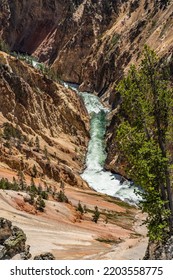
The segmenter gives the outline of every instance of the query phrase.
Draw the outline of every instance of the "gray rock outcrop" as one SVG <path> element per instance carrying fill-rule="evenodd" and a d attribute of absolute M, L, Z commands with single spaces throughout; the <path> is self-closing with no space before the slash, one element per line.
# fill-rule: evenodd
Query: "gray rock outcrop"
<path fill-rule="evenodd" d="M 29 246 L 26 246 L 26 236 L 22 229 L 12 225 L 11 221 L 8 220 L 4 218 L 0 218 L 0 260 L 10 259 L 14 257 L 15 255 L 20 254 L 21 259 L 28 259 L 32 256 L 31 255 L 29 251 Z"/>
<path fill-rule="evenodd" d="M 172 235 L 165 243 L 157 242 L 152 242 L 150 241 L 147 248 L 144 259 L 147 260 L 173 260 L 173 237 Z"/>

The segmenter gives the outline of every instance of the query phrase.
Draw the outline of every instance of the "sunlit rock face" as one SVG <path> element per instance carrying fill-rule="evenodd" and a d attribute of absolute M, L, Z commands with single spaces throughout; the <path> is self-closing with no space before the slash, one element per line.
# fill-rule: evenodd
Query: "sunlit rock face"
<path fill-rule="evenodd" d="M 160 57 L 166 57 L 169 62 L 172 63 L 173 40 L 172 29 L 173 5 L 172 1 L 161 0 L 155 1 L 142 0 L 138 1 L 134 0 L 130 1 L 125 0 L 109 1 L 105 0 L 101 1 L 87 0 L 74 1 L 49 0 L 13 1 L 5 0 L 0 2 L 0 33 L 2 37 L 10 46 L 11 50 L 27 53 L 38 57 L 40 61 L 47 63 L 52 67 L 59 77 L 65 81 L 69 81 L 79 83 L 81 91 L 95 92 L 107 103 L 115 110 L 117 106 L 120 102 L 120 98 L 116 92 L 116 84 L 127 72 L 131 63 L 138 63 L 145 43 L 153 48 Z M 106 163 L 106 168 L 125 175 L 125 165 L 127 164 L 117 157 L 117 148 L 114 141 L 115 138 L 116 114 L 111 113 L 110 120 L 110 126 L 107 133 L 107 143 L 108 157 Z"/>
<path fill-rule="evenodd" d="M 6 164 L 11 168 L 16 170 L 20 170 L 20 158 L 24 158 L 24 170 L 27 174 L 32 175 L 32 167 L 34 163 L 37 167 L 38 175 L 44 174 L 58 182 L 63 181 L 72 186 L 80 186 L 84 187 L 84 184 L 78 173 L 84 168 L 85 157 L 89 136 L 89 117 L 82 101 L 76 93 L 76 92 L 66 88 L 44 75 L 38 70 L 24 62 L 3 52 L 0 52 L 0 86 L 1 90 L 0 99 L 0 119 L 1 133 L 3 134 L 5 123 L 9 126 L 18 127 L 25 140 L 21 144 L 20 150 L 11 138 L 10 150 L 4 146 L 6 140 L 1 136 L 1 142 L 0 161 Z M 40 149 L 36 151 L 34 145 L 36 137 L 38 137 Z M 45 157 L 45 146 L 46 148 L 46 154 L 49 154 L 49 163 Z"/>
<path fill-rule="evenodd" d="M 169 60 L 173 46 L 172 25 L 172 16 L 173 3 L 168 1 L 149 1 L 145 0 L 135 1 L 119 0 L 115 1 L 73 0 L 69 1 L 53 0 L 38 1 L 34 0 L 28 1 L 13 1 L 5 0 L 0 3 L 0 25 L 2 37 L 8 42 L 12 50 L 26 53 L 38 56 L 40 60 L 49 63 L 63 80 L 79 83 L 81 84 L 81 90 L 96 91 L 100 96 L 105 95 L 104 98 L 112 104 L 114 100 L 112 96 L 114 82 L 120 79 L 128 69 L 129 65 L 137 61 L 143 49 L 144 43 L 152 46 L 161 57 L 167 56 Z"/>

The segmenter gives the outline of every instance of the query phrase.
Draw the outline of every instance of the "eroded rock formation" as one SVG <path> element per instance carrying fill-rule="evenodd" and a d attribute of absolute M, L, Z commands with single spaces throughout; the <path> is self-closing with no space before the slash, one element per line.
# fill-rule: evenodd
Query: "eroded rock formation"
<path fill-rule="evenodd" d="M 172 59 L 173 43 L 172 29 L 173 25 L 173 1 L 159 0 L 151 1 L 145 0 L 135 1 L 120 0 L 114 1 L 76 0 L 68 1 L 54 0 L 38 1 L 34 0 L 28 1 L 13 1 L 3 0 L 0 4 L 0 35 L 10 46 L 11 50 L 31 54 L 38 57 L 42 61 L 50 65 L 63 80 L 79 83 L 81 90 L 94 91 L 113 109 L 110 115 L 110 125 L 107 132 L 107 149 L 108 153 L 106 168 L 125 175 L 125 164 L 119 156 L 115 141 L 115 131 L 120 98 L 115 89 L 117 82 L 127 71 L 131 63 L 138 63 L 144 44 L 150 45 L 160 57 L 164 57 L 171 63 Z M 2 112 L 1 125 L 7 121 L 18 125 L 24 134 L 29 134 L 29 138 L 39 136 L 41 141 L 41 149 L 43 153 L 44 146 L 48 145 L 51 162 L 47 161 L 34 149 L 29 150 L 30 156 L 37 165 L 39 174 L 45 174 L 49 177 L 59 182 L 63 179 L 68 184 L 83 187 L 83 183 L 75 171 L 80 172 L 84 162 L 79 152 L 85 153 L 88 139 L 88 118 L 80 100 L 75 93 L 66 90 L 56 83 L 52 82 L 47 76 L 42 75 L 32 68 L 27 66 L 22 62 L 1 53 L 1 77 L 0 84 L 2 91 L 0 102 Z M 172 253 L 171 241 L 165 247 L 149 244 L 147 256 L 148 259 L 161 258 L 172 259 Z M 21 169 L 18 153 L 14 148 L 9 158 L 9 147 L 1 150 L 0 159 L 13 169 Z M 30 162 L 24 160 L 24 171 L 31 175 L 31 169 Z M 27 147 L 23 144 L 19 156 L 24 156 Z M 81 151 L 76 152 L 79 145 Z"/>
<path fill-rule="evenodd" d="M 22 168 L 25 173 L 32 175 L 32 168 L 35 162 L 38 176 L 46 175 L 58 182 L 62 180 L 68 184 L 74 186 L 80 186 L 84 184 L 78 173 L 83 169 L 86 150 L 89 137 L 89 118 L 82 101 L 75 92 L 67 89 L 57 83 L 52 81 L 48 76 L 42 74 L 37 70 L 21 61 L 4 53 L 0 52 L 0 85 L 1 89 L 0 100 L 1 114 L 0 123 L 2 136 L 3 136 L 4 126 L 7 123 L 12 126 L 18 128 L 26 141 L 23 142 L 17 147 L 14 139 L 10 139 L 7 146 L 6 140 L 2 137 L 2 145 L 0 153 L 0 158 L 1 162 L 5 162 L 11 168 L 17 170 L 21 170 L 20 161 L 21 157 L 25 160 Z M 36 137 L 40 148 L 35 146 Z"/>
<path fill-rule="evenodd" d="M 31 255 L 29 251 L 29 246 L 26 245 L 26 236 L 22 229 L 12 225 L 11 221 L 7 220 L 3 218 L 0 218 L 0 260 L 10 259 L 14 257 L 19 254 L 21 259 L 28 259 L 32 256 Z"/>
<path fill-rule="evenodd" d="M 77 1 L 73 0 L 69 1 L 54 0 L 38 1 L 33 0 L 29 1 L 13 1 L 3 0 L 1 3 L 0 19 L 2 24 L 1 29 L 2 37 L 9 43 L 11 50 L 32 54 L 38 56 L 40 60 L 50 64 L 64 80 L 81 83 L 81 89 L 91 91 L 95 91 L 101 96 L 106 92 L 107 101 L 113 104 L 112 95 L 114 82 L 120 79 L 131 63 L 137 62 L 145 44 L 152 46 L 160 56 L 169 56 L 171 54 L 173 46 L 172 27 L 172 12 L 173 4 L 168 1 L 128 0 L 106 1 L 83 0 Z"/>
<path fill-rule="evenodd" d="M 138 63 L 142 53 L 144 44 L 150 45 L 160 57 L 164 57 L 171 63 L 172 59 L 173 43 L 172 29 L 173 25 L 173 2 L 160 0 L 156 1 L 140 0 L 96 1 L 91 0 L 71 1 L 49 0 L 36 2 L 35 0 L 22 2 L 16 1 L 12 3 L 9 1 L 5 0 L 1 14 L 1 20 L 8 19 L 2 30 L 2 37 L 6 39 L 12 49 L 21 52 L 25 52 L 38 56 L 40 60 L 49 64 L 62 79 L 80 84 L 80 90 L 95 91 L 116 113 L 120 98 L 116 90 L 116 84 L 120 79 L 128 70 L 131 63 Z M 110 125 L 107 132 L 107 146 L 108 156 L 106 164 L 106 168 L 125 175 L 125 164 L 118 153 L 115 141 L 116 115 L 113 110 L 110 115 Z"/>

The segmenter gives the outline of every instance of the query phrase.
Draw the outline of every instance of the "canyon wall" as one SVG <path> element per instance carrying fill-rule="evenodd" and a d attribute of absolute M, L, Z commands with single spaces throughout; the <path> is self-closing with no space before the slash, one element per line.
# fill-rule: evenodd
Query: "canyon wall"
<path fill-rule="evenodd" d="M 127 72 L 132 63 L 138 64 L 145 44 L 151 46 L 161 58 L 165 58 L 172 66 L 173 38 L 172 32 L 173 24 L 173 1 L 161 0 L 150 1 L 146 0 L 109 0 L 39 0 L 21 1 L 1 0 L 0 5 L 0 41 L 9 44 L 10 51 L 24 53 L 34 56 L 51 67 L 62 80 L 78 83 L 81 90 L 95 92 L 112 110 L 109 116 L 110 123 L 107 132 L 107 149 L 108 155 L 105 167 L 110 170 L 126 175 L 124 170 L 126 165 L 118 151 L 115 140 L 115 132 L 120 101 L 120 97 L 116 90 L 116 84 Z M 1 90 L 0 101 L 1 110 L 0 115 L 0 171 L 9 170 L 16 174 L 18 170 L 22 170 L 29 178 L 33 176 L 33 166 L 36 166 L 37 172 L 36 179 L 40 178 L 47 181 L 51 180 L 52 185 L 61 187 L 62 180 L 67 185 L 83 188 L 88 188 L 79 175 L 84 166 L 86 150 L 89 138 L 89 119 L 82 102 L 75 92 L 66 89 L 45 75 L 19 59 L 0 52 L 0 86 Z M 4 126 L 16 128 L 22 137 L 22 142 L 20 143 L 11 137 L 10 141 L 4 138 Z M 170 250 L 163 251 L 159 246 L 157 258 L 170 258 Z M 156 257 L 152 253 L 156 251 L 150 243 L 146 255 L 146 259 L 152 259 Z M 21 244 L 24 251 L 25 237 Z M 173 66 L 170 67 L 173 75 Z M 38 148 L 38 138 L 40 143 Z"/>
<path fill-rule="evenodd" d="M 17 171 L 23 169 L 24 173 L 31 176 L 34 164 L 37 170 L 37 177 L 47 176 L 60 183 L 62 180 L 70 185 L 82 186 L 83 182 L 79 175 L 84 166 L 86 150 L 89 138 L 89 118 L 83 103 L 76 93 L 53 81 L 47 76 L 43 75 L 40 71 L 29 65 L 25 62 L 0 51 L 0 86 L 1 90 L 0 99 L 0 105 L 1 109 L 0 116 L 0 140 L 1 144 L 0 159 L 0 167 L 4 163 L 10 168 Z M 23 163 L 21 168 L 21 159 Z"/>
<path fill-rule="evenodd" d="M 26 53 L 38 57 L 38 59 L 50 65 L 61 79 L 72 82 L 79 83 L 81 90 L 95 92 L 114 110 L 119 103 L 120 98 L 116 90 L 116 84 L 127 72 L 131 63 L 139 64 L 144 45 L 147 44 L 153 48 L 160 57 L 166 58 L 168 62 L 172 63 L 173 39 L 172 33 L 173 23 L 173 5 L 172 1 L 162 0 L 157 0 L 153 1 L 143 0 L 138 1 L 134 0 L 129 1 L 125 0 L 109 1 L 105 0 L 101 1 L 93 0 L 76 1 L 46 0 L 16 1 L 2 0 L 0 6 L 1 37 L 9 44 L 11 50 Z M 115 167 L 120 165 L 115 159 L 117 154 L 117 150 L 114 141 L 114 135 L 116 120 L 116 115 L 112 112 L 110 116 L 110 124 L 107 135 L 108 151 L 107 168 L 111 169 L 117 172 L 123 172 L 123 168 Z"/>
<path fill-rule="evenodd" d="M 173 24 L 173 1 L 161 0 L 150 1 L 146 0 L 133 0 L 129 1 L 125 0 L 109 1 L 105 0 L 101 1 L 93 0 L 76 1 L 46 0 L 17 1 L 2 0 L 0 6 L 1 37 L 9 44 L 11 50 L 26 53 L 38 57 L 38 59 L 50 65 L 61 79 L 72 82 L 79 83 L 81 90 L 95 92 L 116 112 L 116 108 L 119 103 L 119 95 L 116 91 L 116 84 L 127 72 L 131 63 L 139 64 L 144 45 L 147 44 L 152 47 L 161 58 L 165 57 L 168 62 L 172 63 L 173 40 L 172 32 Z M 114 141 L 114 134 L 116 123 L 116 115 L 113 111 L 110 115 L 110 124 L 107 135 L 108 157 L 106 167 L 117 172 L 123 172 L 122 162 L 120 165 L 116 156 L 118 156 L 115 142 Z"/>
<path fill-rule="evenodd" d="M 125 0 L 109 1 L 84 0 L 79 1 L 43 0 L 37 1 L 33 0 L 29 1 L 14 1 L 2 0 L 0 6 L 1 35 L 8 43 L 12 50 L 31 54 L 38 57 L 41 61 L 46 62 L 52 66 L 63 80 L 80 83 L 82 90 L 95 91 L 101 96 L 106 92 L 105 99 L 112 104 L 114 102 L 113 93 L 114 83 L 122 77 L 131 63 L 135 63 L 139 58 L 145 44 L 151 45 L 161 57 L 166 56 L 170 59 L 172 53 L 173 43 L 172 29 L 173 5 L 170 1 L 157 0 L 153 1 L 143 0 L 138 1 L 134 0 L 130 1 Z"/>
<path fill-rule="evenodd" d="M 105 31 L 107 26 L 111 23 L 112 15 L 119 1 L 110 1 L 109 5 L 106 0 L 97 2 L 98 1 L 65 1 L 57 0 L 37 1 L 33 0 L 29 1 L 9 1 L 5 0 L 1 5 L 2 14 L 0 18 L 8 19 L 6 23 L 3 26 L 3 38 L 6 39 L 12 50 L 32 54 L 38 56 L 40 60 L 51 64 L 53 63 L 59 75 L 61 75 L 64 80 L 80 83 L 82 80 L 82 74 L 81 72 L 84 59 L 89 55 L 91 47 L 97 37 Z"/>

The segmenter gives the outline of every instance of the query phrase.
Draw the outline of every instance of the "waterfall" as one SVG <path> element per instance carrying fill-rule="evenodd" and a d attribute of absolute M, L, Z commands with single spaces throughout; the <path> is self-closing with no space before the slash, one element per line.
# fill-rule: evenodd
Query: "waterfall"
<path fill-rule="evenodd" d="M 86 168 L 81 176 L 89 185 L 92 188 L 98 192 L 110 195 L 118 198 L 131 204 L 137 204 L 141 198 L 138 194 L 137 196 L 134 191 L 136 187 L 126 180 L 122 185 L 120 182 L 120 177 L 118 181 L 118 176 L 108 171 L 104 170 L 104 163 L 106 158 L 105 143 L 104 138 L 106 130 L 107 115 L 109 110 L 103 106 L 98 97 L 93 94 L 85 92 L 79 92 L 76 85 L 70 84 L 69 85 L 65 84 L 66 88 L 68 86 L 77 92 L 81 96 L 83 100 L 87 110 L 90 116 L 90 136 L 91 138 L 89 142 L 87 154 L 86 159 Z"/>

